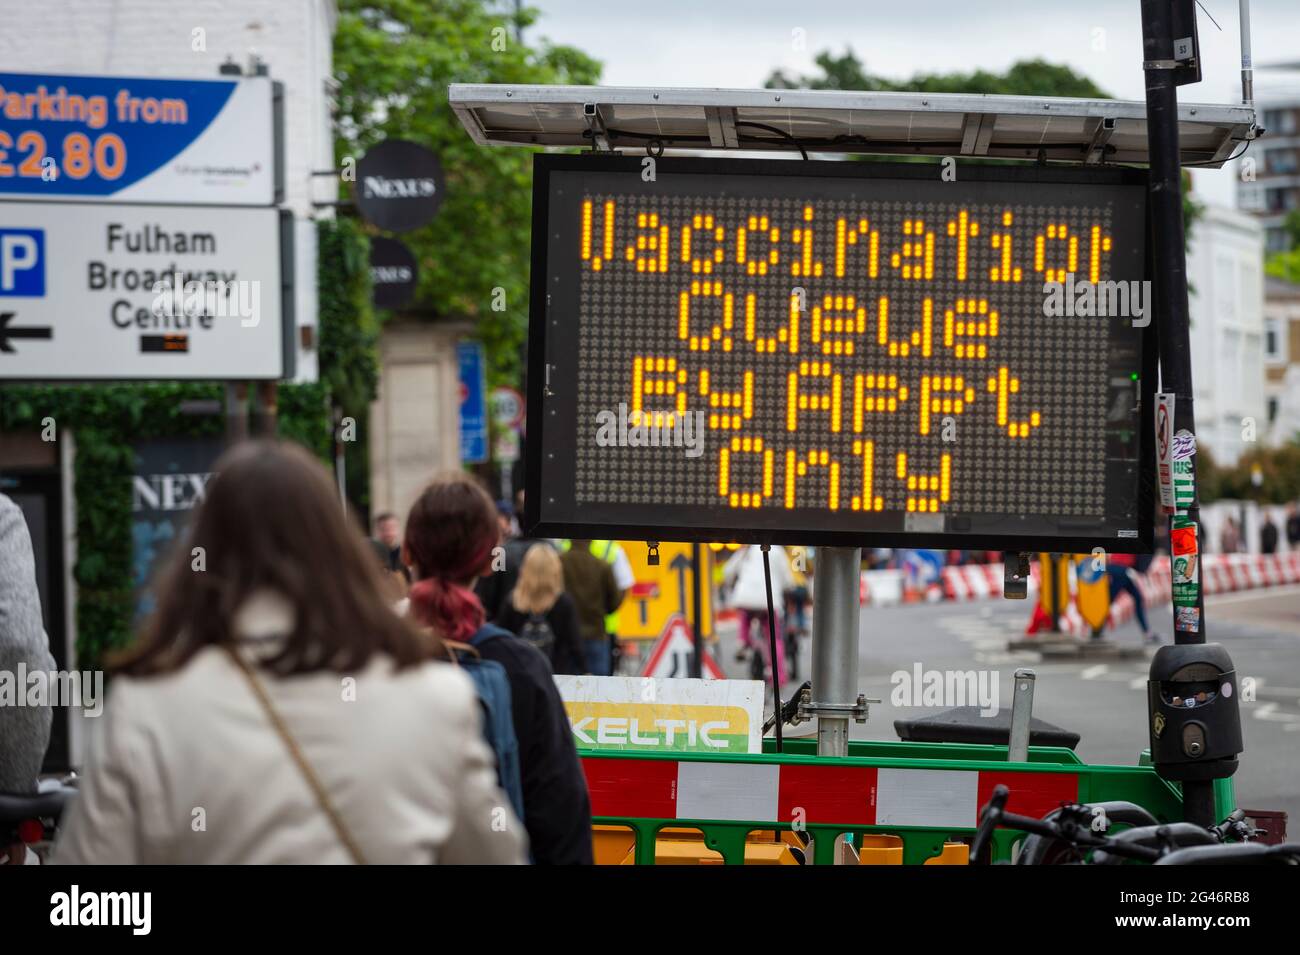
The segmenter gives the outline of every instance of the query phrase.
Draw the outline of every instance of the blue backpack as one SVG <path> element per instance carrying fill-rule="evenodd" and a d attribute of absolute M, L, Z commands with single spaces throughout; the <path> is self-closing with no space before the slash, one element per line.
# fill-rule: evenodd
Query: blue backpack
<path fill-rule="evenodd" d="M 499 662 L 485 659 L 468 653 L 457 653 L 457 660 L 473 681 L 483 710 L 483 728 L 486 741 L 496 756 L 499 785 L 508 797 L 518 818 L 523 821 L 524 815 L 519 746 L 513 723 L 510 683 L 505 669 Z M 486 641 L 510 633 L 490 624 L 485 624 L 471 638 L 470 645 L 476 648 Z"/>

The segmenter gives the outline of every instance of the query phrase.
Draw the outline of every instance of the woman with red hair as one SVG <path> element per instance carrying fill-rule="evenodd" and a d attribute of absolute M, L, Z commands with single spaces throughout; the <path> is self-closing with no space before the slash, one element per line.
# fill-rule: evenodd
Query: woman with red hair
<path fill-rule="evenodd" d="M 412 507 L 406 522 L 404 557 L 412 572 L 409 613 L 443 640 L 470 645 L 480 658 L 501 664 L 509 678 L 512 720 L 518 741 L 525 824 L 534 861 L 541 864 L 591 864 L 592 857 L 590 802 L 569 724 L 547 657 L 534 647 L 507 631 L 486 622 L 485 610 L 472 589 L 477 579 L 495 571 L 493 557 L 500 540 L 495 505 L 480 484 L 465 472 L 453 471 L 436 475 Z"/>

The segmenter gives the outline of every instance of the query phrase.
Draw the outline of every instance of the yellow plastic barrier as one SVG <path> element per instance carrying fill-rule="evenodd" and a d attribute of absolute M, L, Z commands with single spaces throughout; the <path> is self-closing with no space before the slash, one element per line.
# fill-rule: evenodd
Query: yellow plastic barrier
<path fill-rule="evenodd" d="M 940 854 L 924 861 L 923 865 L 969 865 L 969 845 L 963 842 L 945 842 Z"/>
<path fill-rule="evenodd" d="M 697 829 L 681 828 L 665 828 L 660 831 L 655 844 L 655 860 L 657 865 L 722 865 L 723 861 L 721 854 L 705 846 L 703 833 Z M 802 845 L 788 831 L 769 831 L 750 832 L 745 844 L 745 865 L 798 865 L 798 860 L 791 851 L 791 847 Z M 599 865 L 633 865 L 635 860 L 633 831 L 624 827 L 596 825 L 593 829 L 593 847 L 595 863 Z"/>
<path fill-rule="evenodd" d="M 858 865 L 903 865 L 903 839 L 898 836 L 881 834 L 883 835 L 865 835 L 861 837 L 861 845 L 858 850 Z"/>

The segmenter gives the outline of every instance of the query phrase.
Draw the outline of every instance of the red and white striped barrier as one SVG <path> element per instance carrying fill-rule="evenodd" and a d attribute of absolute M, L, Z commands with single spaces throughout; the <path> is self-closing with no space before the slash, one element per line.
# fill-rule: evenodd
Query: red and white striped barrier
<path fill-rule="evenodd" d="M 811 824 L 977 828 L 979 808 L 989 800 L 996 784 L 1006 785 L 1012 793 L 1007 810 L 1037 818 L 1079 797 L 1078 773 L 909 769 L 862 766 L 660 760 L 588 756 L 582 758 L 594 817 L 733 821 L 788 822 L 798 817 Z"/>
<path fill-rule="evenodd" d="M 944 567 L 942 571 L 942 588 L 946 599 L 960 601 L 976 600 L 1002 596 L 1004 571 L 1003 564 L 972 564 L 966 565 Z M 1031 565 L 1030 591 L 1036 593 L 1039 577 L 1039 568 L 1036 562 Z"/>
<path fill-rule="evenodd" d="M 1268 555 L 1242 554 L 1215 554 L 1201 555 L 1201 576 L 1207 595 L 1300 582 L 1300 551 Z M 942 573 L 945 598 L 959 601 L 1002 596 L 1003 567 L 999 564 L 944 567 Z M 1148 602 L 1169 601 L 1169 557 L 1155 557 L 1142 583 L 1144 595 Z M 1030 594 L 1037 593 L 1040 567 L 1035 562 L 1031 569 Z"/>
<path fill-rule="evenodd" d="M 1300 552 L 1270 555 L 1220 554 L 1201 555 L 1201 580 L 1207 596 L 1237 591 L 1300 583 Z M 1137 575 L 1137 582 L 1147 607 L 1160 607 L 1172 600 L 1169 557 L 1157 557 L 1146 573 Z M 1113 599 L 1108 621 L 1110 627 L 1117 627 L 1132 620 L 1136 614 L 1136 608 L 1131 595 L 1124 593 Z M 1072 601 L 1061 619 L 1061 631 L 1073 635 L 1084 635 L 1090 631 Z"/>
<path fill-rule="evenodd" d="M 1268 555 L 1242 554 L 1217 554 L 1201 555 L 1201 578 L 1205 594 L 1209 596 L 1231 592 L 1300 583 L 1300 552 Z M 1165 604 L 1171 600 L 1171 583 L 1168 557 L 1155 559 L 1145 579 L 1139 578 L 1139 585 L 1148 606 Z M 1134 602 L 1128 594 L 1122 594 L 1112 605 L 1110 619 L 1112 627 L 1129 621 L 1135 614 Z"/>
<path fill-rule="evenodd" d="M 1300 583 L 1300 551 L 1269 555 L 1235 554 L 1201 554 L 1202 583 L 1209 595 L 1256 588 Z M 970 564 L 942 567 L 939 591 L 943 599 L 962 602 L 1002 597 L 1004 569 L 1002 564 Z M 906 575 L 901 569 L 862 571 L 860 579 L 860 604 L 893 605 L 914 598 L 906 591 Z M 1169 561 L 1167 557 L 1156 557 L 1146 575 L 1139 575 L 1139 585 L 1148 604 L 1158 605 L 1170 601 Z M 1112 626 L 1131 620 L 1134 612 L 1132 599 L 1125 593 L 1115 601 L 1111 611 Z M 1039 564 L 1031 564 L 1030 597 L 1037 594 L 1040 577 Z M 1087 629 L 1071 603 L 1068 615 L 1081 634 Z M 725 609 L 719 611 L 718 620 L 728 620 L 734 613 Z"/>

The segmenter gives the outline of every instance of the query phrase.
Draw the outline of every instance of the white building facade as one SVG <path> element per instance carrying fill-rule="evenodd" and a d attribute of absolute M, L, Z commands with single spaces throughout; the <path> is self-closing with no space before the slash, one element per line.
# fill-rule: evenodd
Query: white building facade
<path fill-rule="evenodd" d="M 1230 466 L 1255 443 L 1267 440 L 1268 419 L 1264 384 L 1263 231 L 1256 217 L 1224 207 L 1209 205 L 1194 225 L 1187 259 L 1197 442 L 1209 449 L 1218 463 Z"/>

